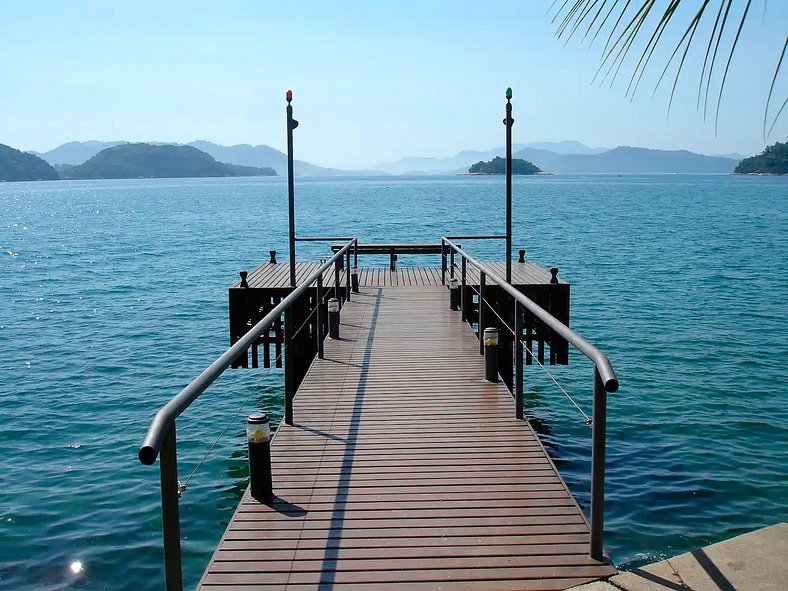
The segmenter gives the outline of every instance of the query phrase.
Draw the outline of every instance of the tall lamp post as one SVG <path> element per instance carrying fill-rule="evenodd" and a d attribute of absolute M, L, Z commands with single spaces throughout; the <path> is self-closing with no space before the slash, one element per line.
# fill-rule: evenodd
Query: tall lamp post
<path fill-rule="evenodd" d="M 296 268 L 295 263 L 295 217 L 294 194 L 294 173 L 293 150 L 293 130 L 298 127 L 298 121 L 293 118 L 293 109 L 291 104 L 292 98 L 292 90 L 287 90 L 286 94 L 287 108 L 286 106 L 287 126 L 287 146 L 288 168 L 288 195 L 289 217 L 289 241 L 290 283 L 292 287 L 295 287 Z"/>
<path fill-rule="evenodd" d="M 512 116 L 512 104 L 511 106 L 512 90 L 510 86 L 506 91 L 506 116 L 503 122 L 506 128 L 506 279 L 507 283 L 511 283 L 512 247 L 512 127 L 514 123 Z"/>

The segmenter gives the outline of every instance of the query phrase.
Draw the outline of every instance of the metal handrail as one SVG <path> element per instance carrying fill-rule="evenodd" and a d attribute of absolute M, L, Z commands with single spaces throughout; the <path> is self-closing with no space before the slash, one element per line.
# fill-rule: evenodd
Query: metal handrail
<path fill-rule="evenodd" d="M 485 323 L 484 296 L 487 279 L 491 280 L 512 297 L 515 303 L 515 325 L 512 329 L 515 341 L 515 375 L 514 384 L 515 410 L 517 418 L 523 419 L 524 392 L 523 387 L 523 349 L 522 345 L 523 317 L 521 307 L 529 311 L 551 329 L 585 355 L 594 364 L 593 383 L 592 458 L 590 532 L 589 555 L 596 560 L 603 560 L 605 476 L 605 444 L 606 436 L 607 394 L 618 390 L 619 384 L 608 358 L 597 348 L 504 280 L 488 266 L 471 256 L 447 237 L 442 237 L 442 243 L 450 249 L 453 278 L 455 252 L 462 257 L 462 285 L 464 291 L 466 283 L 466 262 L 478 269 L 480 274 L 478 331 L 481 351 L 482 337 Z M 467 318 L 463 296 L 462 318 Z M 444 277 L 446 264 L 444 253 L 443 258 Z"/>
<path fill-rule="evenodd" d="M 183 587 L 180 552 L 180 533 L 178 499 L 181 492 L 177 477 L 177 457 L 175 423 L 177 418 L 241 355 L 284 313 L 288 325 L 288 313 L 293 304 L 313 283 L 318 282 L 318 291 L 322 288 L 322 274 L 345 255 L 349 256 L 351 247 L 357 244 L 357 238 L 352 238 L 336 253 L 299 285 L 270 312 L 178 394 L 161 407 L 152 421 L 138 454 L 141 464 L 152 465 L 160 455 L 162 506 L 162 523 L 164 543 L 166 590 L 171 591 L 181 591 Z M 292 417 L 292 396 L 287 395 L 288 380 L 286 375 L 285 417 Z M 339 290 L 338 269 L 336 265 L 336 289 Z M 285 358 L 285 372 L 291 371 Z M 290 348 L 288 343 L 285 350 Z"/>
<path fill-rule="evenodd" d="M 599 371 L 607 392 L 616 392 L 619 384 L 608 358 L 596 347 L 504 280 L 489 267 L 476 259 L 454 244 L 449 238 L 443 237 L 446 244 L 494 282 L 559 335 L 574 346 L 595 364 Z"/>

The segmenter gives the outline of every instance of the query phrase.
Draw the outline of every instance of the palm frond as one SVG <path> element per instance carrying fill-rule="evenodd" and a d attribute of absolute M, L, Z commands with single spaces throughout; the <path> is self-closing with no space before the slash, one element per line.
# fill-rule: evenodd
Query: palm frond
<path fill-rule="evenodd" d="M 715 133 L 718 125 L 721 106 L 729 70 L 753 1 L 747 0 L 737 18 L 731 13 L 739 13 L 733 7 L 733 0 L 663 0 L 664 9 L 655 0 L 564 0 L 555 11 L 552 22 L 557 23 L 556 36 L 568 42 L 581 34 L 584 42 L 590 35 L 592 45 L 604 30 L 608 32 L 602 52 L 599 67 L 593 78 L 594 83 L 613 85 L 639 38 L 647 35 L 645 44 L 629 76 L 625 95 L 634 98 L 657 48 L 662 44 L 665 32 L 675 20 L 680 5 L 695 2 L 697 7 L 661 71 L 654 92 L 662 85 L 672 66 L 676 64 L 668 102 L 669 113 L 688 56 L 698 38 L 697 34 L 704 17 L 710 12 L 716 14 L 705 48 L 703 65 L 699 75 L 696 109 L 703 103 L 703 118 L 707 117 L 713 80 L 719 80 L 715 108 Z M 786 38 L 771 82 L 764 112 L 764 136 L 767 128 L 769 110 L 776 82 L 784 60 L 788 43 Z M 647 19 L 653 12 L 659 15 L 653 26 L 646 26 Z M 772 122 L 769 133 L 785 109 L 785 101 Z M 739 20 L 732 37 L 726 34 Z M 551 13 L 560 1 L 555 0 L 550 8 Z M 727 56 L 723 65 L 719 63 L 726 52 Z M 763 0 L 765 13 L 767 0 Z"/>

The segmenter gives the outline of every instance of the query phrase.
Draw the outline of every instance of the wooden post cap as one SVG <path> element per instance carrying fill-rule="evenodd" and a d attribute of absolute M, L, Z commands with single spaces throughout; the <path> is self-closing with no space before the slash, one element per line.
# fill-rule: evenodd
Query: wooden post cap
<path fill-rule="evenodd" d="M 240 271 L 239 273 L 241 280 L 240 287 L 244 288 L 248 288 L 247 277 L 249 272 L 245 271 Z"/>

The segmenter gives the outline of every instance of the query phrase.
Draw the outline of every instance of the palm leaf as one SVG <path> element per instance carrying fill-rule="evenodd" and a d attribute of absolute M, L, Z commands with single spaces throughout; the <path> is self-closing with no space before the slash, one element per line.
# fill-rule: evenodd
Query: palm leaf
<path fill-rule="evenodd" d="M 733 0 L 663 0 L 664 8 L 657 7 L 657 0 L 564 0 L 557 8 L 560 0 L 555 0 L 548 11 L 554 12 L 553 23 L 557 22 L 556 37 L 568 41 L 581 34 L 584 41 L 590 34 L 592 45 L 603 31 L 609 31 L 602 52 L 600 65 L 592 81 L 613 84 L 618 77 L 637 39 L 648 34 L 646 42 L 630 74 L 625 94 L 633 99 L 656 50 L 662 41 L 664 33 L 675 20 L 680 3 L 695 2 L 698 6 L 662 70 L 655 87 L 655 92 L 664 81 L 673 64 L 677 62 L 670 92 L 668 106 L 669 112 L 688 55 L 697 39 L 696 34 L 703 19 L 710 12 L 717 13 L 705 47 L 703 65 L 699 76 L 696 108 L 700 108 L 702 95 L 704 120 L 708 111 L 712 81 L 719 77 L 719 86 L 716 93 L 715 118 L 715 132 L 718 125 L 720 108 L 730 67 L 753 1 L 747 0 L 738 18 L 732 17 Z M 772 101 L 775 84 L 783 63 L 788 43 L 786 38 L 771 81 L 764 113 L 764 137 L 768 121 L 769 107 Z M 649 36 L 645 23 L 651 13 L 662 11 Z M 773 119 L 769 133 L 785 109 L 787 98 Z M 727 57 L 720 75 L 715 77 L 720 60 L 727 51 Z M 737 20 L 738 25 L 731 41 L 725 34 Z"/>

